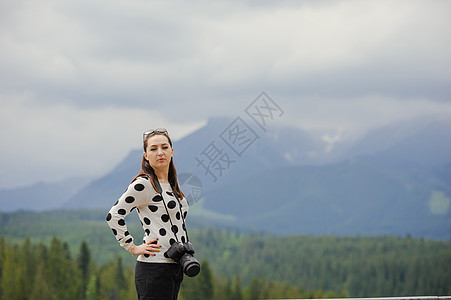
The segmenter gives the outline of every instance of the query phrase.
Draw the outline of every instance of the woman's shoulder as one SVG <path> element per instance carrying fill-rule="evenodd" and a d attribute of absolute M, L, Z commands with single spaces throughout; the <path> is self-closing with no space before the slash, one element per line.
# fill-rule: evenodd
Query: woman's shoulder
<path fill-rule="evenodd" d="M 140 180 L 143 181 L 149 181 L 150 183 L 150 179 L 148 175 L 142 174 L 140 175 L 139 175 L 136 177 L 135 177 L 134 181 Z"/>
<path fill-rule="evenodd" d="M 149 189 L 154 190 L 154 189 L 150 180 L 150 178 L 145 175 L 141 175 L 141 176 L 136 177 L 130 184 L 129 186 L 134 188 L 134 190 L 139 191 L 141 191 L 145 189 Z"/>

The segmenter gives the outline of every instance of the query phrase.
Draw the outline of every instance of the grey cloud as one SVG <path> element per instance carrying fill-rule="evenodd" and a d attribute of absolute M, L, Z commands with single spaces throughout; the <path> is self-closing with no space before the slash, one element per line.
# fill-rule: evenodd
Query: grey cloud
<path fill-rule="evenodd" d="M 400 98 L 408 98 L 416 94 L 444 100 L 449 95 L 451 76 L 446 50 L 451 44 L 446 28 L 451 25 L 443 11 L 451 5 L 440 0 L 435 8 L 426 1 L 381 1 L 376 4 L 370 1 L 326 1 L 312 5 L 302 1 L 300 5 L 290 1 L 277 4 L 247 2 L 243 4 L 219 2 L 219 5 L 198 1 L 188 5 L 181 1 L 174 4 L 132 1 L 128 4 L 113 2 L 106 6 L 100 1 L 59 3 L 50 1 L 40 10 L 44 16 L 28 19 L 10 19 L 8 24 L 13 30 L 12 36 L 3 29 L 2 36 L 8 36 L 14 53 L 7 53 L 14 59 L 2 61 L 3 71 L 8 74 L 0 87 L 5 90 L 33 89 L 44 101 L 65 101 L 80 105 L 158 106 L 158 101 L 189 102 L 194 103 L 205 98 L 213 100 L 224 98 L 223 93 L 229 94 L 228 100 L 233 101 L 245 92 L 265 90 L 285 91 L 302 97 L 311 94 L 342 97 L 372 94 L 396 95 Z M 21 12 L 24 7 L 18 6 L 15 11 Z M 39 31 L 38 39 L 31 35 Z M 41 32 L 51 29 L 48 35 Z M 409 7 L 406 12 L 398 12 Z"/>
<path fill-rule="evenodd" d="M 0 104 L 5 109 L 5 103 L 18 102 L 8 110 L 9 115 L 22 114 L 31 106 L 46 117 L 36 119 L 36 131 L 52 131 L 50 137 L 59 136 L 61 129 L 76 135 L 80 151 L 89 157 L 90 149 L 103 149 L 96 137 L 106 131 L 103 127 L 92 129 L 94 121 L 85 122 L 83 130 L 77 127 L 86 114 L 95 120 L 105 120 L 103 126 L 125 135 L 127 131 L 139 131 L 150 124 L 168 122 L 183 128 L 185 124 L 196 124 L 212 116 L 225 115 L 236 117 L 260 92 L 265 91 L 287 111 L 282 121 L 294 126 L 309 128 L 342 128 L 346 129 L 365 128 L 424 113 L 444 112 L 451 115 L 449 106 L 451 90 L 451 38 L 449 34 L 451 1 L 412 0 L 286 1 L 120 1 L 90 0 L 71 1 L 45 0 L 41 1 L 20 0 L 3 2 L 0 11 Z M 10 119 L 4 119 L 2 125 L 10 131 L 2 131 L 2 136 L 23 135 L 24 127 Z M 61 106 L 70 117 L 52 120 L 51 130 L 38 122 L 54 116 L 45 112 L 59 111 Z M 126 112 L 125 124 L 115 121 L 122 111 Z M 20 153 L 12 140 L 8 153 Z M 151 117 L 140 112 L 152 111 Z M 111 157 L 123 155 L 112 152 Z"/>

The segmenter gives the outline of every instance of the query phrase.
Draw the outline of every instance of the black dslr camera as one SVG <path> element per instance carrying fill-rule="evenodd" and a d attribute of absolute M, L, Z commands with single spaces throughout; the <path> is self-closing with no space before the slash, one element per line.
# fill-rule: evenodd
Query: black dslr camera
<path fill-rule="evenodd" d="M 182 266 L 184 272 L 187 276 L 192 277 L 196 276 L 200 271 L 200 265 L 197 259 L 193 257 L 194 252 L 195 253 L 193 245 L 189 242 L 186 243 L 176 242 L 171 245 L 171 247 L 164 253 L 164 257 L 172 259 L 177 262 Z"/>

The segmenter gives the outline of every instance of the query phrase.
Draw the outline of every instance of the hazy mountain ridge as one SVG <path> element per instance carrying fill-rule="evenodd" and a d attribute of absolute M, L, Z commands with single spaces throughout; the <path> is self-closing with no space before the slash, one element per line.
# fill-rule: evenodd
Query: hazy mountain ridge
<path fill-rule="evenodd" d="M 90 180 L 82 178 L 72 178 L 60 182 L 50 183 L 39 182 L 30 186 L 26 186 L 21 188 L 9 189 L 0 190 L 0 211 L 5 212 L 9 212 L 21 209 L 22 210 L 41 211 L 50 210 L 62 207 L 67 202 L 81 189 L 89 184 Z"/>
<path fill-rule="evenodd" d="M 451 162 L 451 120 L 439 118 L 435 119 L 425 119 L 421 119 L 413 120 L 382 127 L 374 130 L 358 141 L 354 146 L 346 155 L 346 157 L 366 156 L 375 162 L 386 165 L 391 165 L 396 167 L 413 165 L 417 167 L 424 166 L 439 166 Z"/>
<path fill-rule="evenodd" d="M 394 174 L 382 168 L 362 160 L 355 159 L 335 164 L 320 166 L 302 166 L 281 168 L 262 173 L 231 185 L 206 194 L 205 208 L 237 217 L 231 222 L 221 222 L 225 225 L 257 229 L 280 234 L 329 234 L 338 235 L 361 234 L 386 234 L 422 236 L 437 238 L 449 238 L 451 233 L 451 216 L 449 207 L 444 211 L 431 208 L 434 193 L 451 194 L 450 186 L 443 186 L 444 177 L 433 177 L 432 180 L 440 184 L 432 184 L 423 178 L 421 174 L 400 173 Z"/>
<path fill-rule="evenodd" d="M 194 173 L 201 181 L 204 189 L 202 207 L 214 213 L 234 216 L 235 221 L 219 223 L 223 225 L 258 229 L 280 233 L 345 234 L 409 234 L 428 237 L 449 238 L 451 234 L 449 201 L 451 197 L 451 121 L 441 119 L 415 120 L 378 128 L 356 141 L 336 142 L 331 148 L 324 138 L 296 128 L 273 127 L 267 132 L 257 132 L 259 138 L 240 156 L 234 155 L 219 136 L 233 120 L 228 118 L 213 118 L 202 128 L 175 142 L 175 162 L 179 173 Z M 108 174 L 90 183 L 73 195 L 64 203 L 50 200 L 51 194 L 36 189 L 34 195 L 35 201 L 44 203 L 40 207 L 74 209 L 101 209 L 106 211 L 116 201 L 139 170 L 142 150 L 138 149 L 133 151 Z M 233 162 L 215 182 L 197 163 L 203 150 L 212 143 L 224 153 L 228 153 Z M 30 209 L 29 205 L 24 207 L 17 201 L 14 209 Z M 14 207 L 1 205 L 1 211 L 12 211 Z M 0 191 L 0 202 L 5 204 L 4 191 Z M 216 218 L 206 218 L 206 222 L 219 222 Z"/>

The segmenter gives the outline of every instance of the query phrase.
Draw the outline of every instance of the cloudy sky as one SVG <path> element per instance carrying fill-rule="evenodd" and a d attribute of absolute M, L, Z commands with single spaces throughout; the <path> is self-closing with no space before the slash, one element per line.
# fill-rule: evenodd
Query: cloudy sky
<path fill-rule="evenodd" d="M 221 115 L 236 116 L 263 90 L 285 110 L 281 123 L 307 129 L 320 129 L 355 134 L 380 125 L 425 115 L 451 115 L 451 1 L 422 0 L 272 1 L 240 1 L 66 0 L 0 0 L 0 189 L 43 181 L 49 182 L 73 176 L 99 176 L 107 172 L 131 150 L 140 147 L 141 134 L 146 128 L 166 127 L 176 139 L 204 125 L 208 118 Z"/>

